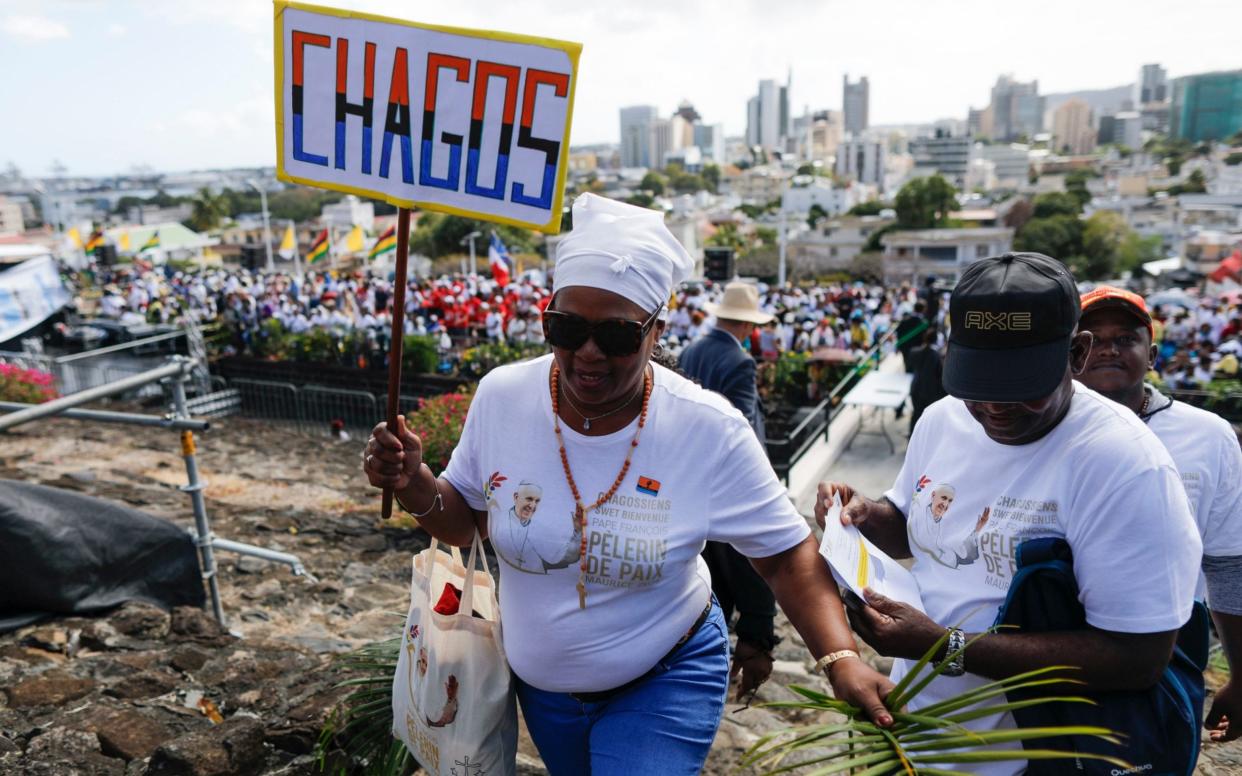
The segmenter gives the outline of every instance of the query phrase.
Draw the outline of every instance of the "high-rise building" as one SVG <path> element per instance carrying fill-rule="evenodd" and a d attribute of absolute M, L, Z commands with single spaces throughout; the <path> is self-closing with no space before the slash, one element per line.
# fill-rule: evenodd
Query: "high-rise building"
<path fill-rule="evenodd" d="M 709 160 L 719 165 L 723 165 L 726 161 L 726 149 L 723 125 L 719 124 L 708 125 L 697 122 L 693 127 L 694 143 L 700 150 L 705 161 Z"/>
<path fill-rule="evenodd" d="M 952 184 L 960 189 L 964 187 L 971 157 L 973 141 L 968 137 L 935 136 L 914 138 L 910 143 L 910 152 L 914 160 L 914 176 L 919 177 L 939 174 L 949 180 Z"/>
<path fill-rule="evenodd" d="M 994 165 L 992 171 L 995 177 L 995 185 L 1005 188 L 1017 188 L 1027 182 L 1030 168 L 1030 155 L 1029 146 L 1022 144 L 1001 144 L 976 144 L 972 152 L 972 159 L 982 159 Z"/>
<path fill-rule="evenodd" d="M 648 167 L 657 168 L 663 168 L 666 163 L 666 155 L 671 152 L 677 150 L 674 140 L 673 122 L 669 119 L 655 118 L 649 126 L 649 138 L 650 160 Z"/>
<path fill-rule="evenodd" d="M 1053 138 L 1053 147 L 1055 151 L 1077 155 L 1087 154 L 1094 150 L 1096 143 L 1096 133 L 1093 127 L 1093 115 L 1089 105 L 1081 99 L 1070 99 L 1054 111 L 1052 132 Z"/>
<path fill-rule="evenodd" d="M 694 125 L 679 112 L 673 114 L 670 120 L 671 135 L 670 150 L 679 150 L 694 146 Z"/>
<path fill-rule="evenodd" d="M 766 149 L 777 149 L 782 147 L 782 139 L 788 135 L 789 129 L 788 86 L 778 86 L 775 80 L 765 79 L 760 81 L 758 94 L 748 101 L 747 143 L 751 146 L 760 146 Z"/>
<path fill-rule="evenodd" d="M 1112 129 L 1110 142 L 1135 150 L 1142 147 L 1142 118 L 1140 113 L 1136 111 L 1124 111 L 1116 114 L 1112 117 L 1111 125 Z M 1101 121 L 1101 132 L 1105 123 Z"/>
<path fill-rule="evenodd" d="M 626 167 L 653 167 L 651 151 L 651 125 L 657 120 L 657 110 L 653 105 L 628 106 L 620 110 L 621 150 L 621 166 Z"/>
<path fill-rule="evenodd" d="M 1135 85 L 1134 99 L 1136 107 L 1155 102 L 1165 102 L 1169 97 L 1167 85 L 1167 71 L 1158 64 L 1147 64 L 1142 66 L 1138 80 Z"/>
<path fill-rule="evenodd" d="M 1178 78 L 1173 81 L 1170 129 L 1175 136 L 1195 141 L 1215 140 L 1222 141 L 1242 130 L 1242 69 L 1201 74 Z"/>
<path fill-rule="evenodd" d="M 869 127 L 869 84 L 866 76 L 861 77 L 857 83 L 851 84 L 847 73 L 843 78 L 843 101 L 844 129 L 847 134 L 857 136 Z"/>
<path fill-rule="evenodd" d="M 683 100 L 679 105 L 675 115 L 680 117 L 693 124 L 701 121 L 701 116 L 694 107 L 688 100 Z"/>
<path fill-rule="evenodd" d="M 865 184 L 874 185 L 883 193 L 885 181 L 886 159 L 885 143 L 881 142 L 854 140 L 850 140 L 840 144 L 837 148 L 835 170 L 837 175 Z"/>
<path fill-rule="evenodd" d="M 991 106 L 993 124 L 992 139 L 1005 141 L 1032 137 L 1043 130 L 1044 99 L 1038 95 L 1038 81 L 1023 83 L 1016 81 L 1010 75 L 1001 75 L 991 91 Z"/>
<path fill-rule="evenodd" d="M 970 108 L 968 113 L 967 128 L 967 135 L 972 138 L 985 138 L 990 139 L 993 135 L 993 126 L 992 109 L 990 105 L 982 109 Z"/>

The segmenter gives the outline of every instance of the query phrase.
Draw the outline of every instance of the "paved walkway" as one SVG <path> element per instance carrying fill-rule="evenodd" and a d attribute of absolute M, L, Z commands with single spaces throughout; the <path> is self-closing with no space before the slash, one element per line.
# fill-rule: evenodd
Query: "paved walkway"
<path fill-rule="evenodd" d="M 800 512 L 808 516 L 813 514 L 817 486 L 820 481 L 838 481 L 851 485 L 869 497 L 876 498 L 891 486 L 902 464 L 907 441 L 909 411 L 899 420 L 894 420 L 892 411 L 872 408 L 862 409 L 850 406 L 841 410 L 830 425 L 827 441 L 821 439 L 790 471 L 789 492 Z M 879 367 L 885 372 L 900 372 L 903 368 L 900 356 L 889 356 Z M 892 452 L 882 437 L 869 432 L 879 432 L 881 412 L 885 431 L 896 449 Z M 860 424 L 865 433 L 859 435 Z"/>

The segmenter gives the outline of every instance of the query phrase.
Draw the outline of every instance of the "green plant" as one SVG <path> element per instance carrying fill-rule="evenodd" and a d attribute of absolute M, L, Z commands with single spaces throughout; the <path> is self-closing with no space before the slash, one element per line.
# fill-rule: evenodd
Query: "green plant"
<path fill-rule="evenodd" d="M 285 360 L 289 358 L 292 340 L 296 337 L 287 331 L 279 320 L 271 318 L 261 324 L 251 343 L 251 347 L 257 357 L 272 360 Z"/>
<path fill-rule="evenodd" d="M 434 471 L 443 470 L 448 464 L 449 459 L 460 438 L 465 420 L 475 389 L 473 385 L 461 386 L 456 392 L 419 400 L 418 409 L 406 415 L 409 427 L 419 436 L 423 446 L 422 457 Z"/>
<path fill-rule="evenodd" d="M 478 380 L 498 366 L 538 356 L 547 352 L 547 348 L 543 344 L 520 342 L 514 343 L 498 342 L 481 344 L 463 351 L 458 368 L 458 375 L 464 379 Z"/>
<path fill-rule="evenodd" d="M 402 365 L 406 372 L 418 374 L 434 372 L 439 360 L 437 338 L 425 335 L 407 335 L 403 337 Z"/>
<path fill-rule="evenodd" d="M 767 775 L 818 765 L 811 776 L 852 773 L 874 776 L 893 774 L 944 776 L 963 772 L 946 768 L 944 764 L 1057 759 L 1076 757 L 1103 760 L 1124 769 L 1132 767 L 1122 760 L 1094 755 L 1033 748 L 1001 750 L 988 748 L 998 744 L 1037 742 L 1051 737 L 1069 735 L 1092 736 L 1117 744 L 1116 733 L 1100 727 L 1076 726 L 976 731 L 965 728 L 963 724 L 992 715 L 1050 702 L 1091 703 L 1083 697 L 1041 696 L 1014 702 L 1003 700 L 1010 691 L 1057 691 L 1059 686 L 1082 683 L 1059 675 L 1069 667 L 1053 666 L 985 684 L 953 697 L 910 712 L 903 711 L 965 646 L 936 665 L 932 658 L 947 642 L 947 632 L 912 668 L 885 700 L 895 722 L 891 728 L 881 728 L 863 716 L 857 707 L 805 687 L 789 686 L 802 700 L 762 704 L 769 707 L 837 713 L 845 719 L 772 732 L 758 741 L 743 757 L 743 766 L 758 767 Z"/>
<path fill-rule="evenodd" d="M 402 742 L 392 736 L 392 712 L 391 689 L 403 637 L 398 636 L 388 640 L 367 645 L 337 658 L 337 666 L 354 677 L 340 682 L 337 687 L 356 687 L 332 713 L 321 732 L 314 751 L 321 771 L 326 769 L 328 754 L 338 746 L 350 759 L 362 764 L 361 773 L 367 776 L 397 776 L 411 770 L 413 760 Z M 393 613 L 394 619 L 399 620 L 405 616 Z"/>
<path fill-rule="evenodd" d="M 26 369 L 10 364 L 0 363 L 0 400 L 32 404 L 42 403 L 57 397 L 52 375 L 38 370 Z"/>

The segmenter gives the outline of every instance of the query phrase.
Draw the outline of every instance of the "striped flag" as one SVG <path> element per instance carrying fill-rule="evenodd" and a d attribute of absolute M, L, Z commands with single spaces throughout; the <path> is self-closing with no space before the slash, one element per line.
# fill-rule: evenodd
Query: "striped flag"
<path fill-rule="evenodd" d="M 489 262 L 494 280 L 502 287 L 508 285 L 513 267 L 512 261 L 506 247 L 495 232 L 492 232 L 488 251 Z"/>
<path fill-rule="evenodd" d="M 309 264 L 314 264 L 326 258 L 329 254 L 329 241 L 328 230 L 325 228 L 314 240 L 307 255 L 307 260 Z"/>
<path fill-rule="evenodd" d="M 139 250 L 140 253 L 147 250 L 160 248 L 161 244 L 158 230 L 156 230 L 143 244 Z"/>
<path fill-rule="evenodd" d="M 105 244 L 105 239 L 103 233 L 100 231 L 95 231 L 87 242 L 84 248 L 86 255 L 94 255 L 98 249 Z"/>
<path fill-rule="evenodd" d="M 368 259 L 373 260 L 385 253 L 395 250 L 397 243 L 396 234 L 395 230 L 397 226 L 393 225 L 384 231 L 369 251 Z"/>

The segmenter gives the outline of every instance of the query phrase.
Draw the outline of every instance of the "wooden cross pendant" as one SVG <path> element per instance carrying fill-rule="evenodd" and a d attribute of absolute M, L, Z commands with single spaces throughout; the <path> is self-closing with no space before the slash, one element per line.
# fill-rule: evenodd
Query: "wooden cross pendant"
<path fill-rule="evenodd" d="M 584 581 L 580 579 L 576 586 L 578 593 L 580 609 L 585 609 L 585 605 L 587 593 Z"/>

